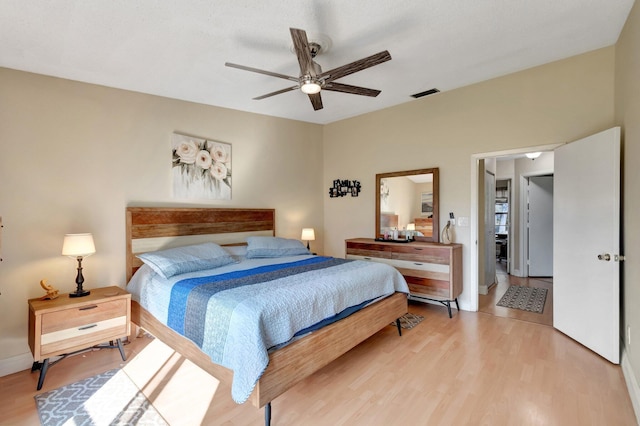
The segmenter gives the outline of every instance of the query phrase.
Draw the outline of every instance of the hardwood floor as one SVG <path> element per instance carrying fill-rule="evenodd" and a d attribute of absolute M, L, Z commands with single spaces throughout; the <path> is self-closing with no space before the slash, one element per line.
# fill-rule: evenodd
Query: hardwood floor
<path fill-rule="evenodd" d="M 620 367 L 610 363 L 550 327 L 530 322 L 479 313 L 453 311 L 453 318 L 449 319 L 445 307 L 411 302 L 408 311 L 425 316 L 425 321 L 398 337 L 395 326 L 389 326 L 273 401 L 273 426 L 298 425 L 609 425 L 636 425 L 636 420 Z M 264 425 L 263 411 L 248 404 L 237 405 L 231 400 L 229 386 L 221 384 L 158 341 L 148 337 L 139 337 L 124 348 L 129 358 L 123 368 L 171 425 Z M 37 374 L 25 371 L 0 378 L 0 425 L 38 425 L 35 401 Z M 42 392 L 124 365 L 117 350 L 101 350 L 71 357 L 50 368 Z"/>
<path fill-rule="evenodd" d="M 489 291 L 488 295 L 479 295 L 479 300 L 478 311 L 501 317 L 511 318 L 552 326 L 553 322 L 553 282 L 552 278 L 523 278 L 512 276 L 507 274 L 504 263 L 497 262 L 496 275 L 498 279 L 498 284 L 493 286 Z M 527 286 L 545 288 L 548 290 L 544 309 L 542 314 L 498 306 L 495 305 L 505 293 L 510 285 Z"/>

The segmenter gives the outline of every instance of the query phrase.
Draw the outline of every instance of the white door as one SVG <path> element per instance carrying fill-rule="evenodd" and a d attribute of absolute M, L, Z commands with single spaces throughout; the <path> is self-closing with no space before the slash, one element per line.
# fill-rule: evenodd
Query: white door
<path fill-rule="evenodd" d="M 529 208 L 528 221 L 529 229 L 528 242 L 528 250 L 529 270 L 528 275 L 534 277 L 551 277 L 553 274 L 553 176 L 533 176 L 529 178 L 528 195 L 528 204 Z"/>
<path fill-rule="evenodd" d="M 619 292 L 620 265 L 617 260 L 620 248 L 619 228 L 620 222 L 620 129 L 616 127 L 578 141 L 561 146 L 555 150 L 554 172 L 554 243 L 553 323 L 555 328 L 612 362 L 619 364 Z"/>

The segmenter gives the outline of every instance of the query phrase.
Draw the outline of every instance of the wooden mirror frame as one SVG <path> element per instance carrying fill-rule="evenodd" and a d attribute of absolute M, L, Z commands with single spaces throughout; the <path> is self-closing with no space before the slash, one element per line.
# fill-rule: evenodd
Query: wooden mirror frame
<path fill-rule="evenodd" d="M 439 168 L 428 168 L 426 169 L 422 169 L 396 172 L 376 174 L 376 188 L 375 227 L 375 238 L 382 238 L 383 236 L 380 231 L 380 217 L 381 213 L 380 208 L 380 194 L 381 180 L 387 178 L 426 174 L 433 174 L 433 180 L 432 184 L 433 190 L 433 231 L 431 237 L 422 237 L 416 236 L 415 241 L 439 242 L 439 236 L 440 232 L 439 223 Z"/>

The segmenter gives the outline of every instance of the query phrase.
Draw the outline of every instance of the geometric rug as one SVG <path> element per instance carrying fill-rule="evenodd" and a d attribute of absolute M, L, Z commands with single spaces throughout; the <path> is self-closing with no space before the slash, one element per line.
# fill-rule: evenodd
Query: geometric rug
<path fill-rule="evenodd" d="M 410 329 L 414 327 L 420 323 L 424 318 L 423 316 L 415 314 L 409 313 L 406 314 L 399 318 L 400 322 L 401 328 L 406 329 Z M 394 323 L 392 323 L 392 325 L 397 325 Z"/>
<path fill-rule="evenodd" d="M 168 425 L 138 388 L 122 370 L 115 369 L 105 373 L 50 391 L 39 394 L 34 396 L 37 406 L 41 424 L 46 426 L 59 425 Z"/>
<path fill-rule="evenodd" d="M 543 312 L 547 294 L 547 289 L 534 287 L 522 286 L 515 286 L 511 285 L 496 305 L 511 308 L 532 312 L 539 313 Z"/>

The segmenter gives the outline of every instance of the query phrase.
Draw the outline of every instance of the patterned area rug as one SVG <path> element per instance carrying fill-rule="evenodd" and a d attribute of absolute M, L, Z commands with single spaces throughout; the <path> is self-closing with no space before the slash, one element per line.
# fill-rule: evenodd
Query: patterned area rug
<path fill-rule="evenodd" d="M 543 312 L 547 294 L 547 289 L 534 287 L 522 286 L 517 286 L 511 285 L 496 305 L 499 306 L 517 309 L 532 312 L 539 313 Z"/>
<path fill-rule="evenodd" d="M 41 423 L 46 426 L 61 425 L 168 425 L 147 399 L 129 378 L 124 371 L 117 369 L 50 391 L 35 395 L 36 402 Z"/>
<path fill-rule="evenodd" d="M 414 327 L 420 323 L 424 318 L 423 316 L 410 313 L 406 313 L 408 314 L 403 315 L 400 319 L 401 328 L 406 329 L 410 329 Z M 395 322 L 391 324 L 396 326 Z"/>

